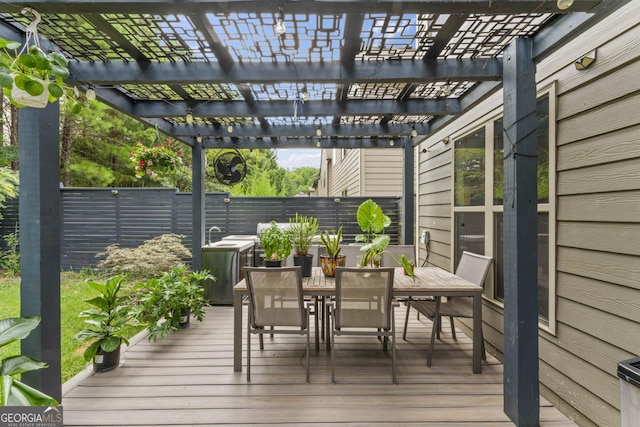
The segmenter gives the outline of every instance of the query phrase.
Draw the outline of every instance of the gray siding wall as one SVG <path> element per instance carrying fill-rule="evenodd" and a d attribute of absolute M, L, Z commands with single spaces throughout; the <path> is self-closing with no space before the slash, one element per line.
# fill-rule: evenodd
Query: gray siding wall
<path fill-rule="evenodd" d="M 640 23 L 640 2 L 632 2 L 536 66 L 539 89 L 555 82 L 557 86 L 556 148 L 557 232 L 551 239 L 556 242 L 556 316 L 555 333 L 540 329 L 540 377 L 542 394 L 581 426 L 616 426 L 620 424 L 619 380 L 616 376 L 617 362 L 640 354 L 640 195 Z M 450 270 L 453 238 L 451 228 L 452 184 L 451 146 L 442 143 L 444 138 L 476 123 L 482 123 L 482 116 L 495 114 L 502 104 L 501 92 L 424 142 L 421 147 L 430 150 L 418 159 L 419 189 L 418 227 L 431 230 L 431 263 Z M 483 309 L 485 338 L 491 350 L 501 357 L 503 346 L 503 319 L 500 305 L 486 300 Z M 594 48 L 598 49 L 597 60 L 588 70 L 576 71 L 572 61 Z"/>
<path fill-rule="evenodd" d="M 398 196 L 402 194 L 403 165 L 404 161 L 404 151 L 400 148 L 373 148 L 361 150 L 361 161 L 364 167 L 364 178 L 361 183 L 363 196 Z"/>
<path fill-rule="evenodd" d="M 363 195 L 361 188 L 361 161 L 360 150 L 356 149 L 334 149 L 331 182 L 329 191 L 329 195 L 336 196 L 341 196 L 346 189 L 347 196 L 359 196 Z"/>

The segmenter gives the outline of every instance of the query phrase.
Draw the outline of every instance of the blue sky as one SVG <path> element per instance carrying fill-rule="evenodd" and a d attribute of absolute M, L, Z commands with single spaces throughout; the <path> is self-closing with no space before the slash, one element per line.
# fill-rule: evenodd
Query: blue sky
<path fill-rule="evenodd" d="M 276 150 L 278 163 L 281 167 L 288 169 L 294 169 L 299 167 L 308 166 L 318 168 L 320 168 L 321 149 L 278 149 Z"/>

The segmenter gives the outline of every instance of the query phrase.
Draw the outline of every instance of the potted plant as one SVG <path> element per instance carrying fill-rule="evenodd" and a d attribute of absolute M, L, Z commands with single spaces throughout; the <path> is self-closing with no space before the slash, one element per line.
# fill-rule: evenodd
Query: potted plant
<path fill-rule="evenodd" d="M 54 102 L 64 95 L 63 80 L 69 77 L 68 61 L 62 54 L 55 52 L 46 53 L 42 51 L 37 43 L 29 44 L 30 38 L 28 32 L 27 41 L 20 51 L 17 50 L 22 46 L 19 42 L 5 40 L 0 38 L 0 85 L 11 102 L 18 107 L 28 107 L 45 108 L 48 102 Z M 38 40 L 36 34 L 33 40 Z"/>
<path fill-rule="evenodd" d="M 136 301 L 135 316 L 138 322 L 146 324 L 149 332 L 149 340 L 155 341 L 159 338 L 164 338 L 168 333 L 188 326 L 191 315 L 198 321 L 202 321 L 205 313 L 204 308 L 209 304 L 204 297 L 204 289 L 200 282 L 209 279 L 214 280 L 207 270 L 192 272 L 183 264 L 172 268 L 169 272 L 164 272 L 160 278 L 154 278 L 137 286 L 140 290 Z"/>
<path fill-rule="evenodd" d="M 282 266 L 282 261 L 286 259 L 290 254 L 292 249 L 291 233 L 290 230 L 284 230 L 278 227 L 277 223 L 275 221 L 271 221 L 270 225 L 265 229 L 261 230 L 260 242 L 264 250 L 265 267 L 278 267 Z"/>
<path fill-rule="evenodd" d="M 92 341 L 83 354 L 86 361 L 93 361 L 93 368 L 95 372 L 104 372 L 109 371 L 119 366 L 121 343 L 129 344 L 124 334 L 127 327 L 131 325 L 129 314 L 129 296 L 119 295 L 124 277 L 123 275 L 118 275 L 108 279 L 103 283 L 87 279 L 84 283 L 99 292 L 99 296 L 84 301 L 95 307 L 81 312 L 78 317 L 85 318 L 84 322 L 87 326 L 76 335 L 76 339 L 83 341 Z"/>
<path fill-rule="evenodd" d="M 311 275 L 313 260 L 313 255 L 309 253 L 309 249 L 312 243 L 314 237 L 317 233 L 319 228 L 318 219 L 313 217 L 301 216 L 296 213 L 295 217 L 289 219 L 290 226 L 290 234 L 291 240 L 294 250 L 294 255 L 293 257 L 294 265 L 302 267 L 302 277 L 310 277 Z"/>
<path fill-rule="evenodd" d="M 364 234 L 356 235 L 356 242 L 366 243 L 360 250 L 364 253 L 361 259 L 361 266 L 365 266 L 370 265 L 375 267 L 379 267 L 382 254 L 390 242 L 390 236 L 384 234 L 384 229 L 391 224 L 391 219 L 385 214 L 380 206 L 371 199 L 369 199 L 361 203 L 357 211 L 356 218 L 359 225 Z"/>
<path fill-rule="evenodd" d="M 341 249 L 340 245 L 342 238 L 342 227 L 341 225 L 336 233 L 334 230 L 326 230 L 320 235 L 322 244 L 324 245 L 327 251 L 327 255 L 320 256 L 320 263 L 323 273 L 326 277 L 334 277 L 336 267 L 345 265 L 346 260 L 346 256 L 340 254 Z"/>
<path fill-rule="evenodd" d="M 50 396 L 20 381 L 17 377 L 23 373 L 46 368 L 46 364 L 39 360 L 25 355 L 16 355 L 0 359 L 0 406 L 57 406 L 58 402 Z M 0 320 L 0 348 L 27 337 L 40 323 L 40 317 L 6 318 Z"/>

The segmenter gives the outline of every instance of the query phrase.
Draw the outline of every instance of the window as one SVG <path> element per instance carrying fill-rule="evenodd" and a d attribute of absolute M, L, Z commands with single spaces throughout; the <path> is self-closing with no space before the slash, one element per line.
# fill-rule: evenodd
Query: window
<path fill-rule="evenodd" d="M 500 304 L 504 299 L 503 198 L 504 172 L 503 168 L 504 146 L 502 117 L 498 117 L 456 139 L 454 150 L 454 219 L 454 261 L 455 265 L 464 250 L 494 256 L 493 277 L 488 278 L 484 295 Z M 553 303 L 555 296 L 555 279 L 551 273 L 555 270 L 555 262 L 552 255 L 553 242 L 555 215 L 550 207 L 553 196 L 550 180 L 555 173 L 554 161 L 549 148 L 555 146 L 552 137 L 553 121 L 549 119 L 556 114 L 549 100 L 555 98 L 555 92 L 553 87 L 539 99 L 537 105 L 537 137 L 538 239 L 538 298 L 540 319 L 543 325 L 552 325 L 550 319 L 554 320 Z"/>

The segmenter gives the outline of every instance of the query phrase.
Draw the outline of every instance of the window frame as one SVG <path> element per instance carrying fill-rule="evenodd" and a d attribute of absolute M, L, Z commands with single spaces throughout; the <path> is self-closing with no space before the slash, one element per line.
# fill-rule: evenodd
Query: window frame
<path fill-rule="evenodd" d="M 451 237 L 452 241 L 450 257 L 452 271 L 456 264 L 455 257 L 457 245 L 455 219 L 457 213 L 468 212 L 483 213 L 485 226 L 485 255 L 495 257 L 496 251 L 495 213 L 504 213 L 503 205 L 494 205 L 494 122 L 498 119 L 503 117 L 503 105 L 486 114 L 449 136 L 452 143 L 450 154 L 452 175 L 451 180 Z M 548 319 L 539 318 L 538 328 L 556 336 L 557 323 L 556 312 L 556 241 L 557 237 L 556 204 L 556 175 L 557 171 L 556 158 L 557 82 L 553 82 L 537 90 L 536 97 L 539 100 L 547 95 L 549 102 L 549 193 L 547 203 L 537 203 L 537 213 L 547 213 L 549 224 L 549 276 Z M 476 132 L 484 127 L 485 136 L 485 202 L 483 206 L 455 206 L 455 142 Z M 488 275 L 483 296 L 484 300 L 504 310 L 504 302 L 496 298 L 495 271 L 493 265 Z"/>

